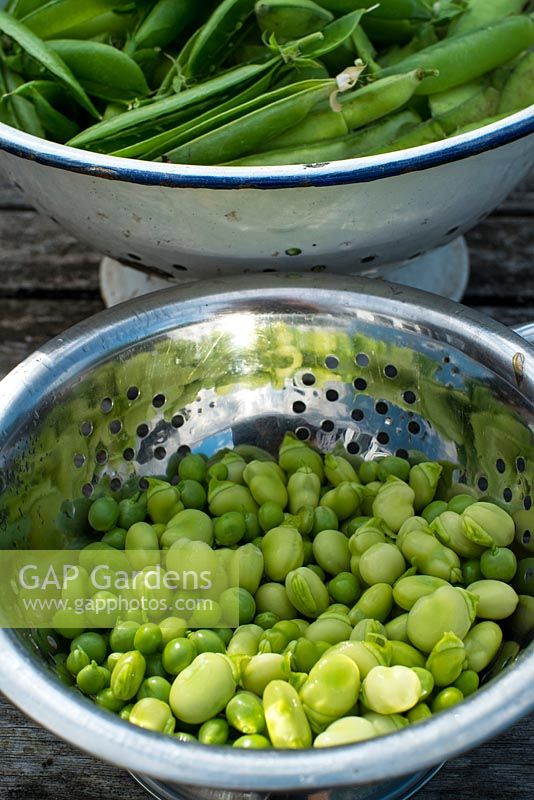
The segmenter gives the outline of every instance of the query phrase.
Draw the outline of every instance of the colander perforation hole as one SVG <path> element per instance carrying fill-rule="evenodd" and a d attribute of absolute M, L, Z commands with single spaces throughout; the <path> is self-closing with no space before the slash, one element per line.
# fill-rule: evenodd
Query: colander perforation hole
<path fill-rule="evenodd" d="M 160 408 L 164 406 L 166 401 L 166 398 L 164 394 L 158 393 L 153 397 L 152 404 L 155 408 Z"/>
<path fill-rule="evenodd" d="M 297 414 L 301 414 L 305 412 L 306 410 L 306 404 L 302 401 L 298 400 L 300 401 L 295 401 L 292 406 L 293 412 Z"/>
<path fill-rule="evenodd" d="M 526 467 L 526 463 L 523 457 L 518 457 L 516 463 L 516 465 L 517 471 L 521 473 L 525 471 Z"/>
<path fill-rule="evenodd" d="M 184 444 L 179 447 L 177 451 L 177 456 L 178 454 L 179 458 L 183 458 L 187 455 L 191 453 L 191 448 L 187 445 Z"/>
<path fill-rule="evenodd" d="M 119 477 L 115 477 L 111 479 L 110 483 L 110 487 L 111 491 L 116 492 L 117 492 L 121 489 L 122 483 L 121 479 Z"/>
<path fill-rule="evenodd" d="M 123 458 L 124 456 L 125 461 L 130 461 L 134 460 L 135 456 L 135 451 L 131 448 L 126 448 L 123 453 Z"/>
<path fill-rule="evenodd" d="M 368 367 L 370 362 L 370 360 L 367 354 L 363 353 L 358 353 L 355 357 L 355 361 L 356 365 L 362 368 Z"/>
<path fill-rule="evenodd" d="M 83 485 L 82 490 L 82 494 L 87 498 L 91 497 L 93 493 L 94 489 L 94 488 L 91 483 L 87 483 Z"/>
<path fill-rule="evenodd" d="M 508 487 L 506 487 L 503 491 L 503 497 L 504 501 L 508 503 L 511 502 L 513 495 L 512 490 Z"/>
<path fill-rule="evenodd" d="M 415 393 L 411 390 L 406 390 L 402 395 L 404 400 L 408 405 L 412 405 L 416 403 L 417 398 Z"/>
<path fill-rule="evenodd" d="M 89 421 L 85 421 L 81 423 L 80 428 L 80 432 L 82 436 L 87 438 L 88 437 L 92 434 L 93 430 L 93 424 Z"/>
<path fill-rule="evenodd" d="M 377 435 L 377 440 L 380 444 L 385 445 L 389 443 L 390 439 L 389 434 L 388 434 L 384 431 L 380 431 Z"/>
<path fill-rule="evenodd" d="M 393 379 L 397 377 L 398 373 L 397 369 L 394 365 L 390 364 L 389 364 L 385 366 L 384 371 L 385 376 L 389 378 L 389 379 Z"/>
<path fill-rule="evenodd" d="M 134 401 L 139 398 L 140 394 L 140 389 L 136 386 L 133 386 L 129 387 L 126 393 L 127 399 L 130 401 Z"/>
<path fill-rule="evenodd" d="M 346 448 L 348 453 L 352 455 L 357 455 L 360 451 L 360 446 L 357 441 L 352 441 L 348 443 Z"/>
<path fill-rule="evenodd" d="M 119 419 L 115 419 L 110 422 L 110 423 L 108 427 L 111 434 L 115 435 L 119 433 L 122 429 L 122 424 L 120 420 Z"/>
<path fill-rule="evenodd" d="M 296 429 L 295 433 L 298 439 L 304 441 L 308 440 L 310 437 L 311 433 L 308 427 L 302 426 L 301 426 Z"/>
<path fill-rule="evenodd" d="M 506 467 L 505 463 L 503 459 L 500 458 L 496 460 L 496 469 L 501 475 L 505 472 Z"/>
<path fill-rule="evenodd" d="M 136 430 L 137 436 L 140 438 L 144 438 L 148 435 L 149 431 L 148 425 L 146 423 L 143 423 L 139 424 Z"/>
<path fill-rule="evenodd" d="M 6 482 L 3 476 L 1 474 L 0 476 L 0 493 L 1 493 L 5 490 L 6 486 Z"/>
<path fill-rule="evenodd" d="M 171 420 L 171 424 L 176 430 L 184 425 L 185 421 L 184 417 L 180 414 L 175 414 Z"/>
<path fill-rule="evenodd" d="M 110 413 L 113 408 L 113 402 L 112 398 L 108 397 L 102 399 L 100 406 L 101 411 L 105 414 Z"/>
<path fill-rule="evenodd" d="M 141 477 L 138 482 L 139 489 L 142 491 L 146 491 L 147 490 L 149 486 L 149 482 L 148 481 L 145 477 Z"/>
<path fill-rule="evenodd" d="M 479 489 L 483 492 L 487 491 L 488 487 L 488 481 L 486 477 L 484 476 L 480 476 L 477 482 L 477 485 Z"/>
<path fill-rule="evenodd" d="M 158 460 L 163 460 L 166 456 L 167 451 L 165 447 L 160 445 L 154 449 L 154 457 Z"/>
<path fill-rule="evenodd" d="M 85 461 L 86 460 L 84 455 L 82 454 L 76 453 L 73 459 L 74 466 L 79 469 L 80 468 L 84 465 Z"/>
<path fill-rule="evenodd" d="M 396 457 L 407 459 L 409 454 L 407 450 L 403 448 L 398 448 L 395 452 Z"/>
<path fill-rule="evenodd" d="M 311 386 L 315 384 L 316 380 L 315 376 L 312 372 L 307 372 L 302 375 L 301 380 L 304 386 Z"/>
<path fill-rule="evenodd" d="M 353 383 L 354 387 L 357 391 L 365 391 L 367 388 L 367 381 L 363 378 L 356 378 Z"/>
<path fill-rule="evenodd" d="M 378 401 L 375 406 L 375 409 L 378 414 L 383 415 L 387 414 L 389 407 L 387 403 L 383 401 Z"/>
<path fill-rule="evenodd" d="M 331 402 L 336 402 L 339 398 L 339 392 L 335 389 L 330 388 L 326 390 L 325 395 L 327 400 Z"/>
<path fill-rule="evenodd" d="M 530 530 L 526 530 L 523 532 L 522 539 L 522 544 L 526 546 L 530 544 L 531 539 L 532 535 Z"/>
<path fill-rule="evenodd" d="M 322 421 L 321 425 L 321 429 L 325 432 L 329 433 L 333 431 L 335 427 L 335 425 L 333 421 L 328 419 L 326 419 Z"/>
<path fill-rule="evenodd" d="M 364 411 L 358 408 L 352 410 L 351 415 L 352 419 L 357 422 L 361 422 L 364 418 Z"/>
<path fill-rule="evenodd" d="M 530 495 L 526 495 L 523 501 L 523 503 L 524 509 L 528 511 L 532 508 L 532 499 Z"/>
<path fill-rule="evenodd" d="M 334 370 L 339 366 L 339 359 L 334 355 L 330 355 L 325 358 L 325 362 L 324 362 L 327 369 Z"/>
<path fill-rule="evenodd" d="M 421 428 L 420 424 L 416 421 L 415 420 L 411 420 L 408 424 L 408 430 L 412 435 L 416 435 L 420 433 L 421 429 Z"/>
<path fill-rule="evenodd" d="M 102 449 L 98 450 L 95 455 L 95 460 L 98 465 L 104 465 L 108 460 L 108 454 L 106 450 L 102 448 Z"/>

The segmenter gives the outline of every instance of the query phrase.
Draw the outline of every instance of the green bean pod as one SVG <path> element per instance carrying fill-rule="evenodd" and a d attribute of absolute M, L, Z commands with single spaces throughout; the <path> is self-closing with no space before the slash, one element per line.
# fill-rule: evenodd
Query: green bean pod
<path fill-rule="evenodd" d="M 137 18 L 136 14 L 132 12 L 132 3 L 126 0 L 86 0 L 82 3 L 77 0 L 53 0 L 45 3 L 40 3 L 38 7 L 24 16 L 23 21 L 28 28 L 45 40 L 65 37 L 83 39 L 89 39 L 103 34 L 120 36 L 135 25 Z"/>

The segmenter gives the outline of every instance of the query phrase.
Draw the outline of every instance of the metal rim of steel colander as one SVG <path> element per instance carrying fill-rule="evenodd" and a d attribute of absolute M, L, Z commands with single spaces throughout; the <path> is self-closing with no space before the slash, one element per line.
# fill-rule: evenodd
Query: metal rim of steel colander
<path fill-rule="evenodd" d="M 417 726 L 411 726 L 391 736 L 328 750 L 306 751 L 244 751 L 182 743 L 126 724 L 60 684 L 36 655 L 30 653 L 14 632 L 2 630 L 0 634 L 0 688 L 24 712 L 63 738 L 105 760 L 167 782 L 237 790 L 298 791 L 376 782 L 431 767 L 494 736 L 534 708 L 531 677 L 534 673 L 534 644 L 524 650 L 513 667 L 460 705 Z M 491 365 L 494 373 L 510 383 L 518 382 L 514 367 L 519 353 L 522 365 L 521 392 L 529 398 L 534 396 L 534 350 L 513 332 L 475 312 L 438 297 L 389 284 L 354 278 L 271 275 L 214 280 L 208 287 L 198 284 L 159 292 L 101 313 L 52 341 L 16 369 L 0 385 L 0 451 L 16 430 L 24 417 L 44 393 L 81 374 L 103 359 L 144 338 L 179 328 L 182 324 L 205 319 L 230 311 L 297 307 L 311 313 L 374 313 L 394 316 L 413 329 L 432 330 L 456 347 L 466 347 L 471 356 Z"/>

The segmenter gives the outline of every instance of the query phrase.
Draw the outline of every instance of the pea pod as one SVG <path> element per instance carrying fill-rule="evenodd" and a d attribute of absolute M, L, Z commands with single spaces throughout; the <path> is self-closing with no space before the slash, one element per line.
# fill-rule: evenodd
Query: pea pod
<path fill-rule="evenodd" d="M 179 37 L 181 32 L 196 20 L 198 13 L 197 3 L 193 0 L 159 0 L 152 7 L 136 28 L 127 49 L 131 51 L 155 47 L 164 48 Z"/>
<path fill-rule="evenodd" d="M 334 20 L 333 14 L 310 0 L 259 0 L 255 5 L 256 19 L 261 30 L 276 35 L 278 41 L 297 39 L 324 28 L 328 23 Z"/>
<path fill-rule="evenodd" d="M 370 12 L 370 15 L 382 19 L 417 19 L 426 20 L 432 18 L 432 4 L 426 0 L 383 0 L 380 4 Z M 322 0 L 323 6 L 331 11 L 339 13 L 345 13 L 356 8 L 367 8 L 369 4 L 367 0 Z"/>
<path fill-rule="evenodd" d="M 57 96 L 58 85 L 48 81 L 31 81 L 18 87 L 10 93 L 9 97 L 26 97 L 33 104 L 44 130 L 53 141 L 64 143 L 79 131 L 78 124 L 56 109 L 51 101 L 50 95 Z M 60 88 L 59 95 L 63 94 Z"/>
<path fill-rule="evenodd" d="M 43 39 L 53 39 L 67 36 L 72 38 L 89 39 L 103 33 L 121 35 L 135 24 L 136 18 L 130 0 L 86 0 L 82 3 L 77 0 L 50 0 L 23 17 L 24 24 Z"/>
<path fill-rule="evenodd" d="M 284 681 L 273 680 L 266 686 L 263 696 L 263 701 L 267 728 L 271 742 L 275 747 L 287 749 L 310 747 L 312 742 L 311 730 L 298 694 L 294 688 Z"/>
<path fill-rule="evenodd" d="M 510 61 L 522 52 L 529 49 L 534 42 L 534 20 L 526 15 L 515 15 L 500 20 L 485 27 L 468 32 L 463 35 L 445 39 L 405 59 L 397 64 L 382 70 L 380 75 L 384 76 L 407 72 L 416 69 L 433 69 L 438 71 L 437 75 L 427 76 L 416 89 L 416 93 L 429 94 L 440 92 L 475 79 Z"/>
<path fill-rule="evenodd" d="M 19 22 L 4 12 L 0 10 L 0 30 L 14 40 L 29 55 L 37 61 L 49 72 L 70 92 L 75 100 L 94 117 L 99 118 L 99 113 L 84 90 L 60 56 L 23 24 Z"/>
<path fill-rule="evenodd" d="M 514 14 L 519 14 L 523 9 L 525 5 L 524 0 L 494 0 L 490 3 L 485 0 L 470 0 L 467 9 L 455 20 L 451 24 L 447 33 L 447 37 L 464 35 L 465 33 L 485 27 L 493 23 L 501 20 L 505 17 Z"/>
<path fill-rule="evenodd" d="M 191 79 L 199 77 L 214 69 L 224 57 L 228 44 L 248 18 L 252 15 L 254 8 L 254 0 L 223 0 L 215 9 L 200 31 L 195 41 L 184 69 L 185 74 Z"/>
<path fill-rule="evenodd" d="M 534 104 L 534 52 L 527 52 L 516 66 L 503 88 L 500 96 L 500 100 L 496 112 L 501 113 L 507 112 L 510 113 Z"/>
<path fill-rule="evenodd" d="M 417 70 L 404 74 L 378 80 L 363 87 L 348 93 L 340 98 L 341 112 L 328 109 L 314 111 L 302 122 L 293 126 L 285 133 L 264 143 L 261 149 L 267 149 L 294 146 L 299 146 L 344 136 L 350 131 L 375 121 L 400 108 L 410 100 L 423 77 L 423 73 Z"/>

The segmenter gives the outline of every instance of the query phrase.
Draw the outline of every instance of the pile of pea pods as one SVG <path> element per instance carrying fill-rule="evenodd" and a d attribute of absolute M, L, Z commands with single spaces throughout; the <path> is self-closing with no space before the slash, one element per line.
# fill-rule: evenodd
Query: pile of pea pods
<path fill-rule="evenodd" d="M 513 660 L 534 632 L 534 564 L 508 510 L 454 480 L 450 464 L 426 461 L 421 453 L 408 459 L 392 456 L 365 461 L 349 455 L 323 454 L 289 432 L 281 443 L 277 460 L 257 447 L 242 445 L 208 458 L 187 452 L 167 480 L 148 478 L 147 488 L 119 500 L 106 493 L 92 501 L 87 518 L 95 540 L 84 549 L 131 555 L 143 575 L 143 554 L 161 550 L 162 563 L 176 562 L 185 546 L 198 551 L 199 562 L 215 549 L 238 561 L 238 579 L 208 610 L 196 609 L 183 618 L 136 610 L 114 618 L 111 630 L 58 630 L 61 645 L 54 658 L 60 675 L 103 708 L 142 728 L 171 735 L 182 741 L 247 748 L 301 748 L 343 745 L 386 734 L 422 721 L 462 701 Z M 239 608 L 238 628 L 217 627 L 225 593 L 231 593 Z"/>
<path fill-rule="evenodd" d="M 382 0 L 375 4 L 369 0 L 252 0 L 52 0 L 11 0 L 0 16 L 0 121 L 35 135 L 86 150 L 123 157 L 196 165 L 276 165 L 320 162 L 395 151 L 437 141 L 494 122 L 534 103 L 534 21 L 531 0 Z"/>

